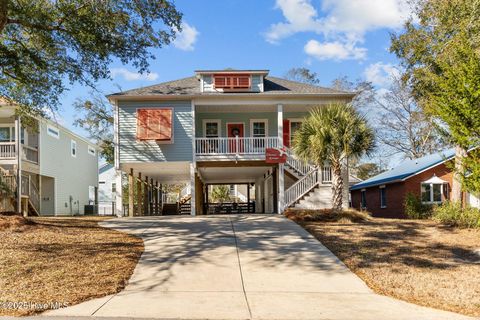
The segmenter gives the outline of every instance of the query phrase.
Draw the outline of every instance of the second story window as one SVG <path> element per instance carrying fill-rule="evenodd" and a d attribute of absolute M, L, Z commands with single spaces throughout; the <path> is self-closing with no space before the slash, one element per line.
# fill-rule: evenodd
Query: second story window
<path fill-rule="evenodd" d="M 218 138 L 220 135 L 220 120 L 205 120 L 203 121 L 203 125 L 204 133 L 206 138 Z"/>
<path fill-rule="evenodd" d="M 252 137 L 266 137 L 267 133 L 267 121 L 265 120 L 252 120 L 251 125 L 251 131 Z"/>
<path fill-rule="evenodd" d="M 214 74 L 213 77 L 214 83 L 214 87 L 217 89 L 233 90 L 238 89 L 249 89 L 251 86 L 251 78 L 249 74 Z"/>
<path fill-rule="evenodd" d="M 88 146 L 88 153 L 93 156 L 97 155 L 96 154 L 96 152 L 95 148 L 94 148 L 90 146 Z"/>
<path fill-rule="evenodd" d="M 75 140 L 71 140 L 71 155 L 72 157 L 76 157 L 77 155 L 77 144 Z"/>
<path fill-rule="evenodd" d="M 139 140 L 146 141 L 150 140 L 155 141 L 172 141 L 173 135 L 173 108 L 155 108 L 153 109 L 137 109 L 137 139 Z"/>
<path fill-rule="evenodd" d="M 60 135 L 59 131 L 58 129 L 51 126 L 47 126 L 47 131 L 48 135 L 49 135 L 55 138 L 59 139 Z"/>

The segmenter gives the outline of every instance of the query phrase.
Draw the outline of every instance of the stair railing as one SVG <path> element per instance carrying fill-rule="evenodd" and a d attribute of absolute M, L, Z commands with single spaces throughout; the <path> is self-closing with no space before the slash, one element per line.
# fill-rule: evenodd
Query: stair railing
<path fill-rule="evenodd" d="M 299 159 L 293 154 L 292 150 L 286 147 L 285 146 L 285 151 L 287 155 L 287 165 L 291 167 L 296 171 L 302 176 L 304 176 L 310 172 L 314 168 L 316 168 L 314 166 Z"/>
<path fill-rule="evenodd" d="M 314 168 L 305 175 L 297 181 L 290 187 L 285 191 L 285 206 L 288 207 L 295 203 L 297 201 L 320 183 L 318 168 Z"/>

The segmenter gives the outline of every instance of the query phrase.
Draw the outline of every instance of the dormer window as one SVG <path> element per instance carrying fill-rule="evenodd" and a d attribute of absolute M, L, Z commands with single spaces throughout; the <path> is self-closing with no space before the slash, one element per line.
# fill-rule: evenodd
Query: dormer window
<path fill-rule="evenodd" d="M 213 74 L 214 84 L 214 88 L 217 89 L 232 90 L 236 90 L 240 89 L 241 90 L 250 89 L 251 85 L 251 76 L 248 74 Z"/>

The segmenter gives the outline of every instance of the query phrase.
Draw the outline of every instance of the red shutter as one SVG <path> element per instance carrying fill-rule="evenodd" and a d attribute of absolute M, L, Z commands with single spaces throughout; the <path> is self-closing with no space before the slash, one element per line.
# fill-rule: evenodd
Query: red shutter
<path fill-rule="evenodd" d="M 137 139 L 140 140 L 147 140 L 148 138 L 147 122 L 148 120 L 148 110 L 146 109 L 138 109 L 137 112 Z"/>
<path fill-rule="evenodd" d="M 248 74 L 216 74 L 212 77 L 214 77 L 214 87 L 217 88 L 230 89 L 228 90 L 237 89 L 249 89 L 251 86 L 251 76 Z"/>
<path fill-rule="evenodd" d="M 284 119 L 283 122 L 283 142 L 284 146 L 289 147 L 290 147 L 290 122 L 288 119 Z"/>
<path fill-rule="evenodd" d="M 137 139 L 142 140 L 151 140 L 168 141 L 172 139 L 172 122 L 173 110 L 170 108 L 158 108 L 154 109 L 137 109 Z"/>

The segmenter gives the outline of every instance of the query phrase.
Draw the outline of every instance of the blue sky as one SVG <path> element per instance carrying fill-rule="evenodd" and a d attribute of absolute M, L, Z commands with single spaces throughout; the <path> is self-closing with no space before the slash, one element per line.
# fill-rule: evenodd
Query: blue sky
<path fill-rule="evenodd" d="M 390 43 L 390 32 L 398 31 L 409 12 L 404 0 L 184 0 L 175 0 L 176 7 L 184 14 L 184 30 L 173 45 L 154 51 L 156 59 L 151 61 L 150 75 L 138 75 L 133 67 L 114 62 L 111 67 L 113 80 L 99 82 L 97 88 L 106 94 L 118 91 L 118 85 L 124 90 L 190 76 L 197 69 L 246 68 L 269 69 L 272 76 L 283 76 L 291 67 L 306 67 L 317 73 L 323 86 L 329 86 L 332 80 L 340 76 L 347 76 L 353 80 L 361 78 L 371 81 L 379 88 L 388 86 L 388 75 L 393 72 L 397 60 L 388 51 Z M 72 125 L 75 115 L 72 104 L 76 99 L 88 96 L 90 88 L 74 85 L 64 95 L 59 117 L 61 123 L 80 134 L 86 134 Z"/>

